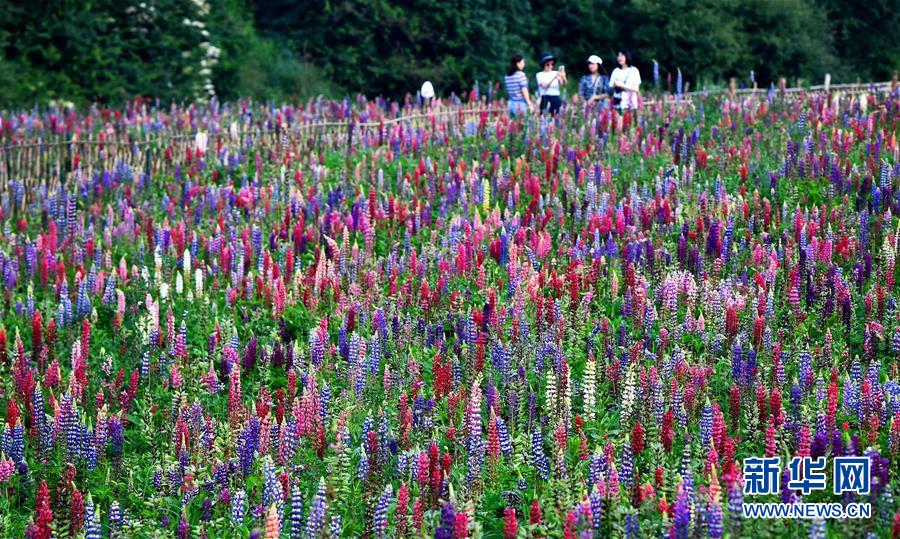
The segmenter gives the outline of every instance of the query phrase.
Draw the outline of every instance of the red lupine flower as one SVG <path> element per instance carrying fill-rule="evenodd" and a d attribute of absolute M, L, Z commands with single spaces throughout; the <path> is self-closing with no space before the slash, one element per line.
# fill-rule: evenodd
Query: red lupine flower
<path fill-rule="evenodd" d="M 422 530 L 424 517 L 424 505 L 421 496 L 418 496 L 414 503 L 412 516 L 414 529 L 420 534 Z"/>
<path fill-rule="evenodd" d="M 73 490 L 71 501 L 70 522 L 70 535 L 75 536 L 81 528 L 83 524 L 85 508 L 84 499 L 80 491 L 77 488 Z"/>
<path fill-rule="evenodd" d="M 660 440 L 667 452 L 671 450 L 674 437 L 674 415 L 673 411 L 670 407 L 665 414 L 663 420 L 662 428 L 660 434 Z"/>
<path fill-rule="evenodd" d="M 10 428 L 15 427 L 17 423 L 19 412 L 15 400 L 11 398 L 8 402 L 7 409 L 7 421 Z"/>
<path fill-rule="evenodd" d="M 536 525 L 541 523 L 542 519 L 542 514 L 540 506 L 536 497 L 532 503 L 530 509 L 530 517 L 529 521 L 531 525 Z"/>
<path fill-rule="evenodd" d="M 781 426 L 784 421 L 781 407 L 782 401 L 780 393 L 776 387 L 772 391 L 770 395 L 770 401 L 771 415 L 773 424 L 776 428 Z"/>
<path fill-rule="evenodd" d="M 39 309 L 36 309 L 32 318 L 32 358 L 37 361 L 43 345 L 43 331 L 41 313 Z"/>
<path fill-rule="evenodd" d="M 574 511 L 569 510 L 566 515 L 566 519 L 564 529 L 564 539 L 576 539 L 576 525 L 577 519 Z"/>
<path fill-rule="evenodd" d="M 737 431 L 739 429 L 740 419 L 740 404 L 741 406 L 740 390 L 737 385 L 733 385 L 730 391 L 730 410 L 731 428 L 733 432 Z"/>
<path fill-rule="evenodd" d="M 53 518 L 53 514 L 50 505 L 49 490 L 46 481 L 42 481 L 38 489 L 36 504 L 36 539 L 50 539 L 52 535 L 51 529 Z"/>
<path fill-rule="evenodd" d="M 657 510 L 661 515 L 665 515 L 670 512 L 670 507 L 666 500 L 665 494 L 663 494 L 660 499 L 659 503 L 657 505 Z"/>
<path fill-rule="evenodd" d="M 765 389 L 762 385 L 758 385 L 756 391 L 757 406 L 759 411 L 759 421 L 761 429 L 765 427 L 768 417 L 767 401 Z M 773 371 L 775 366 L 773 365 Z"/>
<path fill-rule="evenodd" d="M 766 435 L 765 456 L 770 458 L 775 456 L 776 451 L 775 429 L 773 424 L 770 424 L 765 433 Z"/>
<path fill-rule="evenodd" d="M 455 538 L 459 539 L 468 537 L 468 516 L 463 510 L 455 514 L 455 532 L 454 534 Z"/>
<path fill-rule="evenodd" d="M 505 539 L 515 539 L 517 534 L 518 526 L 515 509 L 509 506 L 507 506 L 504 511 L 504 535 Z"/>
<path fill-rule="evenodd" d="M 0 327 L 0 364 L 7 365 L 8 361 L 7 344 L 7 335 L 6 331 L 4 327 Z"/>
<path fill-rule="evenodd" d="M 642 427 L 640 421 L 636 421 L 634 426 L 632 430 L 632 435 L 631 437 L 633 450 L 635 455 L 642 453 L 644 446 L 644 435 Z"/>
<path fill-rule="evenodd" d="M 500 457 L 500 444 L 497 424 L 496 419 L 492 408 L 491 417 L 488 427 L 488 441 L 487 452 L 492 462 L 496 464 Z"/>
<path fill-rule="evenodd" d="M 809 427 L 805 424 L 800 427 L 800 435 L 799 446 L 797 456 L 804 457 L 810 456 L 810 438 Z"/>
<path fill-rule="evenodd" d="M 404 481 L 398 489 L 397 504 L 395 512 L 395 517 L 396 531 L 398 536 L 401 537 L 405 536 L 407 525 L 407 517 L 409 497 L 409 490 Z"/>
<path fill-rule="evenodd" d="M 738 330 L 738 316 L 736 311 L 733 306 L 727 306 L 726 311 L 725 319 L 726 337 L 729 339 L 733 338 L 736 334 Z"/>

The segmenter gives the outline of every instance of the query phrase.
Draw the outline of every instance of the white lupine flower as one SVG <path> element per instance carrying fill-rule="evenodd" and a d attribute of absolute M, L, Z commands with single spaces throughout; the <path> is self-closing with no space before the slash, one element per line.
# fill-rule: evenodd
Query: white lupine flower
<path fill-rule="evenodd" d="M 547 372 L 546 405 L 547 413 L 552 413 L 556 410 L 557 402 L 557 398 L 555 374 L 552 369 Z"/>
<path fill-rule="evenodd" d="M 201 268 L 197 268 L 194 273 L 194 284 L 195 284 L 194 288 L 198 296 L 203 296 L 203 272 Z"/>
<path fill-rule="evenodd" d="M 626 425 L 630 424 L 634 403 L 636 399 L 636 388 L 635 371 L 632 365 L 630 365 L 627 374 L 623 391 L 622 400 L 621 424 Z"/>
<path fill-rule="evenodd" d="M 588 421 L 593 421 L 595 413 L 594 414 L 595 402 L 595 381 L 596 363 L 593 359 L 589 359 L 586 364 L 585 370 L 584 393 L 584 408 L 585 416 Z"/>

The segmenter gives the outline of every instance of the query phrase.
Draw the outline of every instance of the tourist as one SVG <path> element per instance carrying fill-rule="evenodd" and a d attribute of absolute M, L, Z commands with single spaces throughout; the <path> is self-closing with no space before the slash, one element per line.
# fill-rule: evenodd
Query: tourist
<path fill-rule="evenodd" d="M 632 60 L 631 53 L 626 49 L 620 49 L 617 54 L 617 60 L 618 66 L 613 70 L 609 80 L 609 86 L 612 93 L 612 101 L 614 106 L 620 110 L 633 110 L 639 108 L 639 100 L 638 96 L 641 82 L 641 77 L 637 68 L 632 65 Z"/>
<path fill-rule="evenodd" d="M 527 77 L 524 71 L 525 61 L 523 55 L 517 54 L 511 58 L 504 81 L 507 93 L 509 98 L 508 105 L 508 111 L 510 116 L 515 116 L 526 112 L 533 109 L 533 105 L 529 94 Z"/>
<path fill-rule="evenodd" d="M 586 107 L 599 103 L 603 105 L 607 102 L 609 89 L 609 78 L 602 70 L 602 59 L 596 55 L 591 55 L 587 60 L 588 74 L 583 76 L 580 81 L 578 95 L 584 102 Z"/>
<path fill-rule="evenodd" d="M 540 113 L 548 112 L 552 115 L 556 115 L 561 107 L 560 86 L 566 84 L 567 80 L 564 68 L 560 68 L 560 70 L 554 70 L 556 59 L 551 53 L 544 53 L 541 58 L 542 71 L 536 73 L 536 78 L 541 99 L 540 104 Z"/>

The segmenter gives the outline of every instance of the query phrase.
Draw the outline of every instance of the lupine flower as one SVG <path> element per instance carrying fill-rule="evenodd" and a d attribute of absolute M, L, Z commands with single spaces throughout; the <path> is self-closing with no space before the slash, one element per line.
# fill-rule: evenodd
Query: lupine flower
<path fill-rule="evenodd" d="M 280 536 L 281 527 L 279 513 L 274 503 L 270 505 L 266 514 L 265 535 L 266 539 L 278 539 Z"/>
<path fill-rule="evenodd" d="M 242 524 L 244 519 L 246 498 L 244 490 L 236 490 L 231 498 L 231 518 L 234 525 L 238 526 Z"/>
<path fill-rule="evenodd" d="M 311 502 L 309 514 L 306 525 L 306 537 L 317 537 L 325 525 L 325 521 L 326 504 L 325 497 L 325 483 L 324 478 L 320 478 L 317 494 L 313 498 Z"/>
<path fill-rule="evenodd" d="M 393 494 L 391 485 L 387 485 L 378 501 L 375 509 L 374 522 L 374 527 L 376 536 L 381 537 L 386 537 L 387 529 L 387 507 L 391 500 Z"/>
<path fill-rule="evenodd" d="M 518 526 L 515 509 L 511 507 L 507 506 L 504 511 L 504 537 L 507 539 L 513 539 L 517 536 Z"/>
<path fill-rule="evenodd" d="M 455 528 L 455 512 L 452 504 L 446 501 L 441 508 L 440 520 L 435 532 L 435 539 L 453 539 Z"/>

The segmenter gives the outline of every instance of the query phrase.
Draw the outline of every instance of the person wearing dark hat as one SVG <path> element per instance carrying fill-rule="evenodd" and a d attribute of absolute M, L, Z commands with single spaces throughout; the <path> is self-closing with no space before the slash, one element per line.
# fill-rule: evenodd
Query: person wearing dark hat
<path fill-rule="evenodd" d="M 557 59 L 550 53 L 543 53 L 540 62 L 543 71 L 538 72 L 536 76 L 539 94 L 541 96 L 540 107 L 540 113 L 547 111 L 552 115 L 557 114 L 561 106 L 560 87 L 568 82 L 564 68 L 557 70 L 553 70 Z"/>
<path fill-rule="evenodd" d="M 602 71 L 602 59 L 596 55 L 591 55 L 587 60 L 588 74 L 583 76 L 580 81 L 578 95 L 584 102 L 586 107 L 598 103 L 604 103 L 608 97 L 609 85 L 609 78 Z"/>

